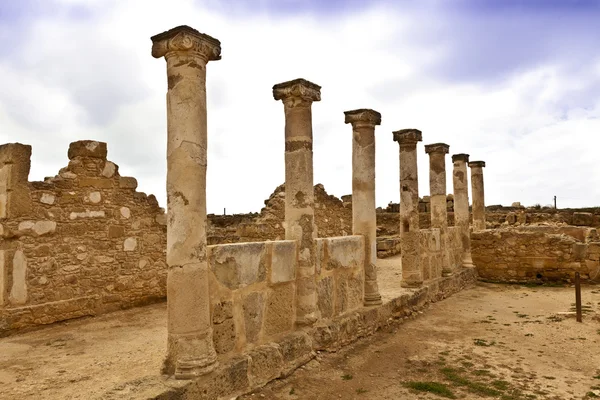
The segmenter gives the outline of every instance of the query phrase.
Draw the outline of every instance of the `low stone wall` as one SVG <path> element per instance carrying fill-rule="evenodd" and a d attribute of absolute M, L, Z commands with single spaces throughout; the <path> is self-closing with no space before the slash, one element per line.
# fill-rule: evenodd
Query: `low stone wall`
<path fill-rule="evenodd" d="M 385 258 L 393 256 L 401 253 L 401 241 L 399 236 L 392 237 L 377 237 L 377 258 Z"/>
<path fill-rule="evenodd" d="M 582 280 L 598 280 L 600 276 L 600 241 L 582 241 L 577 238 L 591 239 L 595 237 L 594 232 L 587 228 L 565 227 L 563 231 L 558 227 L 523 227 L 514 230 L 510 228 L 472 232 L 472 257 L 480 277 L 484 279 L 502 282 L 568 281 L 573 279 L 575 272 L 579 272 Z"/>
<path fill-rule="evenodd" d="M 149 303 L 166 297 L 166 267 L 165 263 L 166 235 L 166 216 L 154 197 L 136 191 L 137 183 L 134 178 L 119 176 L 117 165 L 106 159 L 106 144 L 92 141 L 73 142 L 69 149 L 69 164 L 54 177 L 46 178 L 44 182 L 27 182 L 32 147 L 18 144 L 0 145 L 0 255 L 0 336 L 14 330 Z"/>
<path fill-rule="evenodd" d="M 424 280 L 429 280 L 442 276 L 442 271 L 443 251 L 441 244 L 440 229 L 436 228 L 429 229 L 420 229 L 420 260 L 421 268 Z"/>
<path fill-rule="evenodd" d="M 136 387 L 154 399 L 160 400 L 175 399 L 193 399 L 210 400 L 231 399 L 261 387 L 275 379 L 287 376 L 300 366 L 314 358 L 317 351 L 336 351 L 341 347 L 373 333 L 382 327 L 413 316 L 427 304 L 438 301 L 455 293 L 474 283 L 476 279 L 475 269 L 459 269 L 452 276 L 431 280 L 418 290 L 406 290 L 399 296 L 377 307 L 361 308 L 328 320 L 319 321 L 315 326 L 284 335 L 275 341 L 252 348 L 242 354 L 226 358 L 220 358 L 220 367 L 209 374 L 190 381 L 177 381 L 156 377 L 140 382 L 135 382 Z"/>
<path fill-rule="evenodd" d="M 364 292 L 364 240 L 362 236 L 346 236 L 344 237 L 337 237 L 317 239 L 317 261 L 316 265 L 318 305 L 322 318 L 331 318 L 362 307 Z"/>

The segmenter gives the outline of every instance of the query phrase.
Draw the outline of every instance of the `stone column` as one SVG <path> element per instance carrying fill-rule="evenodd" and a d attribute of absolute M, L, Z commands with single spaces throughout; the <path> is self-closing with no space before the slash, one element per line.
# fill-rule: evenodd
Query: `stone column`
<path fill-rule="evenodd" d="M 296 285 L 297 310 L 296 323 L 301 326 L 313 324 L 320 316 L 317 304 L 317 298 L 315 274 L 316 249 L 315 242 L 317 235 L 314 219 L 313 155 L 312 148 L 312 117 L 311 106 L 314 101 L 320 101 L 320 86 L 303 79 L 297 79 L 292 81 L 284 82 L 273 86 L 273 95 L 276 100 L 283 100 L 285 116 L 285 240 L 296 240 L 298 245 L 298 265 Z"/>
<path fill-rule="evenodd" d="M 383 304 L 378 289 L 376 263 L 377 263 L 376 232 L 375 177 L 375 126 L 381 124 L 381 115 L 376 111 L 368 109 L 345 111 L 345 123 L 351 123 L 353 128 L 352 169 L 352 200 L 353 234 L 365 236 L 365 256 L 364 271 L 365 275 L 364 296 L 364 305 L 367 306 Z"/>
<path fill-rule="evenodd" d="M 180 379 L 187 379 L 210 372 L 216 365 L 216 354 L 213 344 L 209 294 L 209 274 L 206 250 L 206 188 L 207 142 L 206 73 L 206 66 L 209 61 L 220 59 L 220 42 L 187 26 L 180 26 L 152 37 L 152 55 L 156 58 L 165 57 L 167 65 L 168 88 L 167 97 L 167 197 L 168 206 L 167 251 L 168 349 L 163 371 Z"/>
<path fill-rule="evenodd" d="M 483 169 L 486 165 L 484 161 L 475 161 L 467 163 L 471 169 L 471 176 L 472 194 L 473 198 L 472 203 L 473 225 L 473 231 L 486 230 L 485 215 L 484 186 L 483 173 Z"/>
<path fill-rule="evenodd" d="M 457 154 L 452 155 L 453 167 L 453 181 L 454 203 L 454 213 L 455 225 L 460 232 L 463 253 L 462 262 L 463 267 L 473 267 L 471 252 L 469 221 L 468 177 L 467 174 L 467 165 L 469 158 L 469 154 Z"/>
<path fill-rule="evenodd" d="M 416 129 L 405 129 L 393 132 L 394 138 L 399 144 L 400 176 L 400 221 L 402 276 L 401 287 L 417 287 L 423 284 L 423 276 L 420 264 L 420 240 L 418 204 L 419 200 L 418 189 L 418 174 L 416 144 L 422 140 L 422 132 Z"/>
<path fill-rule="evenodd" d="M 449 151 L 449 145 L 442 143 L 436 143 L 425 146 L 425 152 L 430 156 L 430 169 L 429 174 L 430 188 L 431 228 L 440 228 L 440 246 L 443 252 L 442 263 L 442 275 L 448 275 L 452 273 L 452 266 L 450 265 L 447 242 L 447 231 L 448 227 L 447 218 L 446 177 L 445 156 Z"/>

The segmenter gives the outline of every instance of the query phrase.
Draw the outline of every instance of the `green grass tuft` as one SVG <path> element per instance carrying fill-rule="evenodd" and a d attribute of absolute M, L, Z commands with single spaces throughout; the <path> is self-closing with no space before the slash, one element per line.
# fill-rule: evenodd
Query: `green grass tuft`
<path fill-rule="evenodd" d="M 443 397 L 453 399 L 457 398 L 451 390 L 445 385 L 441 383 L 435 382 L 417 382 L 413 381 L 404 383 L 405 386 L 411 389 L 418 391 L 431 393 Z"/>

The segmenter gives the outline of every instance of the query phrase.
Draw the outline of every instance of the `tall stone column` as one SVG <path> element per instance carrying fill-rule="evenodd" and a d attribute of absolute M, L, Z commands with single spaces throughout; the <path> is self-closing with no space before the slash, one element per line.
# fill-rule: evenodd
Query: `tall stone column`
<path fill-rule="evenodd" d="M 419 200 L 418 187 L 418 174 L 416 146 L 418 142 L 422 141 L 422 132 L 416 129 L 405 129 L 393 132 L 394 141 L 399 142 L 400 182 L 400 221 L 402 276 L 401 287 L 417 287 L 423 284 L 423 276 L 420 264 L 420 240 L 418 204 Z"/>
<path fill-rule="evenodd" d="M 471 169 L 471 176 L 472 194 L 473 198 L 472 203 L 473 225 L 473 231 L 486 230 L 485 215 L 484 185 L 483 173 L 483 169 L 486 165 L 484 161 L 475 161 L 467 163 Z"/>
<path fill-rule="evenodd" d="M 156 58 L 165 57 L 167 65 L 168 88 L 167 95 L 167 197 L 168 206 L 167 251 L 168 349 L 163 371 L 180 379 L 187 379 L 207 373 L 216 367 L 216 354 L 213 344 L 209 294 L 209 274 L 206 251 L 206 189 L 207 143 L 206 72 L 206 66 L 209 61 L 220 59 L 220 42 L 187 26 L 180 26 L 152 37 L 152 55 Z"/>
<path fill-rule="evenodd" d="M 440 228 L 440 246 L 443 252 L 442 263 L 442 274 L 447 275 L 452 274 L 452 266 L 450 265 L 447 242 L 447 230 L 448 228 L 447 217 L 446 176 L 445 155 L 449 153 L 449 145 L 441 143 L 430 144 L 425 146 L 425 153 L 429 154 L 430 168 L 429 174 L 430 188 L 431 228 Z"/>
<path fill-rule="evenodd" d="M 315 266 L 316 256 L 315 239 L 317 235 L 314 219 L 313 155 L 312 146 L 312 117 L 311 106 L 314 101 L 320 101 L 320 86 L 303 79 L 290 80 L 273 86 L 273 95 L 276 100 L 283 100 L 285 116 L 285 240 L 296 240 L 298 245 L 298 265 L 296 285 L 297 312 L 296 323 L 301 326 L 313 324 L 320 316 L 317 304 L 317 298 L 315 274 Z"/>
<path fill-rule="evenodd" d="M 352 167 L 352 201 L 353 235 L 363 235 L 365 239 L 365 258 L 364 271 L 365 275 L 364 298 L 364 305 L 367 306 L 383 304 L 378 289 L 376 263 L 377 263 L 376 232 L 375 175 L 375 126 L 381 124 L 381 113 L 368 109 L 359 109 L 345 112 L 345 123 L 351 123 L 353 128 Z"/>
<path fill-rule="evenodd" d="M 468 177 L 467 174 L 467 165 L 469 158 L 469 154 L 456 154 L 452 155 L 453 167 L 453 181 L 454 203 L 454 212 L 455 226 L 459 229 L 461 240 L 463 253 L 462 262 L 463 267 L 473 267 L 471 252 L 469 221 Z"/>

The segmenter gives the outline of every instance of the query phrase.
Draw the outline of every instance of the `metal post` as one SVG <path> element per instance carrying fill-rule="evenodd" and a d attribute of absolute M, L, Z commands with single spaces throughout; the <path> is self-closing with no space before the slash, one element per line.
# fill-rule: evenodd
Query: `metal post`
<path fill-rule="evenodd" d="M 576 318 L 577 322 L 582 322 L 582 314 L 581 295 L 580 276 L 580 272 L 576 272 L 575 274 L 575 278 L 576 310 Z"/>

